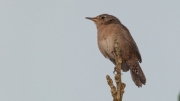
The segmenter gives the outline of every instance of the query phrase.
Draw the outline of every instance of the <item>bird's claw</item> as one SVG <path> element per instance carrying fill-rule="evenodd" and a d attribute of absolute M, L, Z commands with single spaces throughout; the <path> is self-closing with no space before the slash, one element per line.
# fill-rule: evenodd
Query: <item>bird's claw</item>
<path fill-rule="evenodd" d="M 115 66 L 114 69 L 113 73 L 115 76 L 115 72 L 117 72 L 117 68 Z"/>
<path fill-rule="evenodd" d="M 114 69 L 113 73 L 115 76 L 115 71 L 117 74 L 117 68 L 115 66 Z M 122 72 L 121 75 L 123 75 Z"/>

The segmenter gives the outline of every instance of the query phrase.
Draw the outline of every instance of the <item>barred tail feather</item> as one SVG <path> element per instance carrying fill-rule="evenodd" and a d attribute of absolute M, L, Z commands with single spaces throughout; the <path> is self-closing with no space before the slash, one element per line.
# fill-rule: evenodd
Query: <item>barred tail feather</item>
<path fill-rule="evenodd" d="M 138 87 L 142 87 L 142 84 L 144 84 L 144 86 L 146 82 L 146 78 L 140 66 L 138 61 L 135 61 L 134 63 L 130 68 L 131 75 L 132 79 L 134 82 Z"/>

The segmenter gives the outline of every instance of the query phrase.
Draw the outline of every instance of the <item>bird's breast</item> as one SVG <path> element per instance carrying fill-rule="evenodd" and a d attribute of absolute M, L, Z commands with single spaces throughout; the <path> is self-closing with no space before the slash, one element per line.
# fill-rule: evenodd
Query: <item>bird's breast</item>
<path fill-rule="evenodd" d="M 98 35 L 98 46 L 102 54 L 107 58 L 113 58 L 114 57 L 112 53 L 114 49 L 114 45 L 113 36 L 111 34 L 105 33 L 100 33 L 102 34 Z"/>

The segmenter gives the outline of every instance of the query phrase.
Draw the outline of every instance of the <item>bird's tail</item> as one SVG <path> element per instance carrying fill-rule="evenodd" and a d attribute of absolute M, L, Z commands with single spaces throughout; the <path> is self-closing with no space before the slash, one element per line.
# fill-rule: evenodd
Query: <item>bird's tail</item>
<path fill-rule="evenodd" d="M 146 78 L 140 66 L 138 61 L 136 61 L 130 66 L 130 70 L 132 79 L 137 86 L 140 87 L 141 87 L 143 83 L 145 86 L 146 81 Z"/>

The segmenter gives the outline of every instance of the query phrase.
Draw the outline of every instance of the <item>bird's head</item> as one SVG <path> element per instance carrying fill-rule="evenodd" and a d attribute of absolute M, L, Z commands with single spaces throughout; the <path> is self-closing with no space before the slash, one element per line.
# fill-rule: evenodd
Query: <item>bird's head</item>
<path fill-rule="evenodd" d="M 115 24 L 120 24 L 120 23 L 119 19 L 112 15 L 106 14 L 100 14 L 102 15 L 98 15 L 97 17 L 86 17 L 86 19 L 93 20 L 91 21 L 95 22 L 96 26 L 98 27 L 102 25 Z"/>

